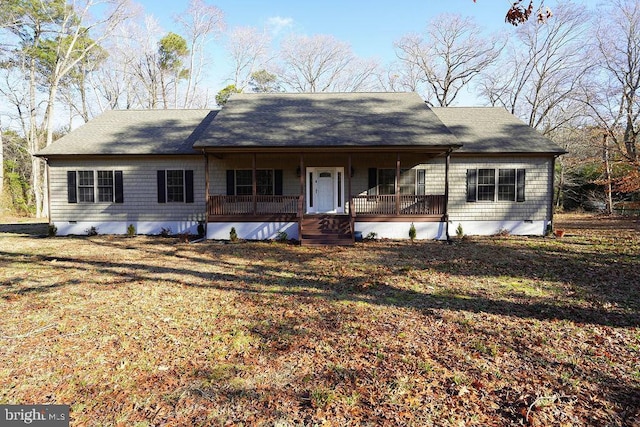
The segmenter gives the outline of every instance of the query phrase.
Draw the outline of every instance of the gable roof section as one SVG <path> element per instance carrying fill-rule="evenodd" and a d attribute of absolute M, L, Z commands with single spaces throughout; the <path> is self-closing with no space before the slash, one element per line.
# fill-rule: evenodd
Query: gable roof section
<path fill-rule="evenodd" d="M 194 148 L 233 149 L 290 147 L 303 148 L 368 147 L 372 148 L 391 147 L 433 147 L 441 149 L 460 146 L 458 141 L 435 114 L 429 109 L 416 93 L 299 93 L 271 94 L 234 94 L 211 124 L 194 144 Z"/>
<path fill-rule="evenodd" d="M 108 111 L 97 117 L 40 151 L 35 155 L 44 157 L 60 155 L 168 155 L 200 154 L 200 152 L 193 149 L 193 144 L 199 135 L 213 119 L 217 112 L 207 109 L 200 110 L 130 110 Z"/>
<path fill-rule="evenodd" d="M 464 146 L 455 153 L 494 154 L 503 153 L 525 154 L 529 153 L 540 154 L 564 154 L 566 151 L 534 129 L 529 126 L 503 108 L 499 107 L 435 107 L 431 109 L 435 113 Z"/>

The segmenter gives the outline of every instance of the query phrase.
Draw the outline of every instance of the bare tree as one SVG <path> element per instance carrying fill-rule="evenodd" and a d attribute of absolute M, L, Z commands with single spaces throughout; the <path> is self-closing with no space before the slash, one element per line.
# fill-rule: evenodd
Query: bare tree
<path fill-rule="evenodd" d="M 160 82 L 158 64 L 158 43 L 165 32 L 152 16 L 144 16 L 141 9 L 135 9 L 131 12 L 137 19 L 131 19 L 119 26 L 113 37 L 105 41 L 104 49 L 109 53 L 105 63 L 94 73 L 89 76 L 94 93 L 95 100 L 101 112 L 108 109 L 156 108 L 159 102 Z"/>
<path fill-rule="evenodd" d="M 582 89 L 589 84 L 595 63 L 590 59 L 592 52 L 588 37 L 591 29 L 590 17 L 585 8 L 571 3 L 566 3 L 558 6 L 555 18 L 543 25 L 532 22 L 528 22 L 519 28 L 515 38 L 509 43 L 500 59 L 487 70 L 479 86 L 482 95 L 493 105 L 499 105 L 526 120 L 529 125 L 547 134 L 585 114 L 579 99 Z"/>
<path fill-rule="evenodd" d="M 607 21 L 600 19 L 596 36 L 599 55 L 599 69 L 601 73 L 599 83 L 599 90 L 594 92 L 589 103 L 600 124 L 604 127 L 621 154 L 629 161 L 634 162 L 638 160 L 638 138 L 640 131 L 640 3 L 633 0 L 613 0 L 604 16 L 608 17 Z"/>
<path fill-rule="evenodd" d="M 265 68 L 266 64 L 270 59 L 268 55 L 271 42 L 270 38 L 267 34 L 252 27 L 237 27 L 232 30 L 228 37 L 226 45 L 233 68 L 232 84 L 240 90 L 243 90 L 249 82 L 253 73 Z"/>
<path fill-rule="evenodd" d="M 426 35 L 410 34 L 405 36 L 395 43 L 396 53 L 400 61 L 406 63 L 406 67 L 415 72 L 416 68 L 420 71 L 419 77 L 421 82 L 425 83 L 424 95 L 430 105 L 449 106 L 455 100 L 461 89 L 496 60 L 502 47 L 501 43 L 495 38 L 489 39 L 483 37 L 481 28 L 470 18 L 463 18 L 462 16 L 445 14 L 437 17 L 428 23 Z"/>
<path fill-rule="evenodd" d="M 221 9 L 211 5 L 207 5 L 203 0 L 190 0 L 187 11 L 176 17 L 176 21 L 181 25 L 184 34 L 189 44 L 189 55 L 187 68 L 190 70 L 187 80 L 183 106 L 187 108 L 193 107 L 199 91 L 198 87 L 201 82 L 204 68 L 207 62 L 207 58 L 205 49 L 208 43 L 214 38 L 218 37 L 225 29 L 224 15 Z"/>
<path fill-rule="evenodd" d="M 1 199 L 4 193 L 4 144 L 2 134 L 3 134 L 1 116 L 0 117 L 0 199 Z M 0 214 L 2 213 L 0 209 Z"/>
<path fill-rule="evenodd" d="M 615 182 L 618 191 L 629 193 L 640 191 L 640 158 L 638 154 L 638 147 L 640 131 L 640 3 L 633 0 L 614 0 L 609 2 L 597 25 L 596 37 L 598 56 L 598 79 L 593 86 L 585 91 L 586 102 L 603 134 L 603 162 L 608 172 L 605 184 L 610 187 Z M 611 176 L 611 162 L 625 163 L 626 173 L 622 176 Z"/>
<path fill-rule="evenodd" d="M 384 91 L 391 92 L 419 92 L 421 88 L 422 78 L 422 70 L 414 62 L 400 61 L 395 61 L 389 65 L 379 73 L 378 77 L 380 85 Z"/>
<path fill-rule="evenodd" d="M 13 7 L 16 1 L 0 4 L 1 14 L 10 16 L 8 32 L 15 47 L 11 60 L 15 71 L 28 78 L 28 90 L 27 105 L 15 107 L 28 109 L 26 120 L 29 124 L 26 134 L 31 155 L 43 146 L 53 143 L 54 110 L 61 81 L 81 61 L 106 38 L 117 24 L 126 18 L 126 0 L 43 0 L 38 2 L 18 2 L 20 7 Z M 32 186 L 35 196 L 37 216 L 47 216 L 46 172 L 39 159 L 34 158 Z M 90 15 L 95 9 L 103 13 L 102 18 L 96 19 Z M 44 105 L 42 121 L 38 123 L 39 105 Z M 43 68 L 47 73 L 41 73 L 42 65 L 46 60 L 47 66 Z M 41 138 L 43 131 L 45 136 L 43 145 Z"/>
<path fill-rule="evenodd" d="M 298 92 L 346 92 L 370 90 L 376 86 L 375 77 L 378 64 L 372 60 L 363 60 L 357 57 L 352 51 L 350 45 L 327 35 L 304 36 L 300 35 L 291 35 L 282 42 L 279 54 L 281 70 L 279 74 L 283 82 L 290 90 Z"/>

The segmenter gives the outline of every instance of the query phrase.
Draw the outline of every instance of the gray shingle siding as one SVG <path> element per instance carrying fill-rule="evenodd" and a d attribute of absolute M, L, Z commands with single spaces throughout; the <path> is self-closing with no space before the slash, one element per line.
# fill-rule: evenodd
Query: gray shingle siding
<path fill-rule="evenodd" d="M 202 156 L 160 157 L 136 158 L 122 156 L 96 159 L 68 160 L 50 160 L 50 200 L 51 210 L 50 214 L 52 222 L 69 221 L 163 221 L 204 220 L 206 210 L 204 161 Z M 123 170 L 123 203 L 109 203 L 105 202 L 89 203 L 67 203 L 67 171 L 77 171 L 80 170 Z M 194 203 L 169 203 L 159 204 L 157 198 L 157 170 L 180 169 L 194 171 Z"/>
<path fill-rule="evenodd" d="M 536 221 L 542 221 L 550 218 L 549 206 L 551 196 L 548 191 L 552 163 L 550 157 L 530 158 L 507 157 L 501 158 L 489 157 L 467 158 L 453 158 L 451 162 L 450 176 L 449 211 L 452 220 L 465 221 L 490 221 L 494 220 L 511 221 L 529 220 Z M 527 199 L 523 202 L 498 201 L 494 202 L 466 202 L 466 171 L 473 168 L 500 169 L 526 169 L 525 195 Z"/>

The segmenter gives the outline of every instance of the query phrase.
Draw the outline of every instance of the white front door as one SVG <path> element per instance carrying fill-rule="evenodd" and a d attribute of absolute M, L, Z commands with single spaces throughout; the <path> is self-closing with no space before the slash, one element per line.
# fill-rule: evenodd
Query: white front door
<path fill-rule="evenodd" d="M 344 168 L 328 167 L 310 167 L 306 169 L 307 195 L 307 213 L 344 213 Z"/>
<path fill-rule="evenodd" d="M 334 171 L 331 169 L 327 170 L 318 170 L 317 173 L 316 189 L 317 205 L 317 212 L 324 213 L 335 212 L 334 199 Z"/>

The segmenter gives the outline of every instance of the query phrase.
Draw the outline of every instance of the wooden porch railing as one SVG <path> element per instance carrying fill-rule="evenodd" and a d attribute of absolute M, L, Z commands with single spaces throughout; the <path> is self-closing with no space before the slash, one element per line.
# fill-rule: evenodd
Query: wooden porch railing
<path fill-rule="evenodd" d="M 274 196 L 258 195 L 255 198 L 251 195 L 234 196 L 220 195 L 209 196 L 208 211 L 208 216 L 231 215 L 252 215 L 275 214 L 298 214 L 299 196 L 284 196 L 278 195 Z"/>
<path fill-rule="evenodd" d="M 272 196 L 258 195 L 255 199 L 250 195 L 237 196 L 217 195 L 209 196 L 208 211 L 208 216 L 258 215 L 291 214 L 301 218 L 304 213 L 304 200 L 302 196 Z M 350 217 L 369 215 L 444 215 L 445 207 L 445 195 L 401 195 L 399 202 L 399 212 L 397 212 L 396 195 L 376 195 L 374 196 L 354 196 L 348 203 Z"/>
<path fill-rule="evenodd" d="M 400 195 L 399 206 L 399 212 L 397 212 L 396 199 L 396 195 L 373 195 L 371 196 L 353 196 L 351 205 L 354 210 L 355 215 L 444 215 L 445 211 L 445 195 Z"/>

